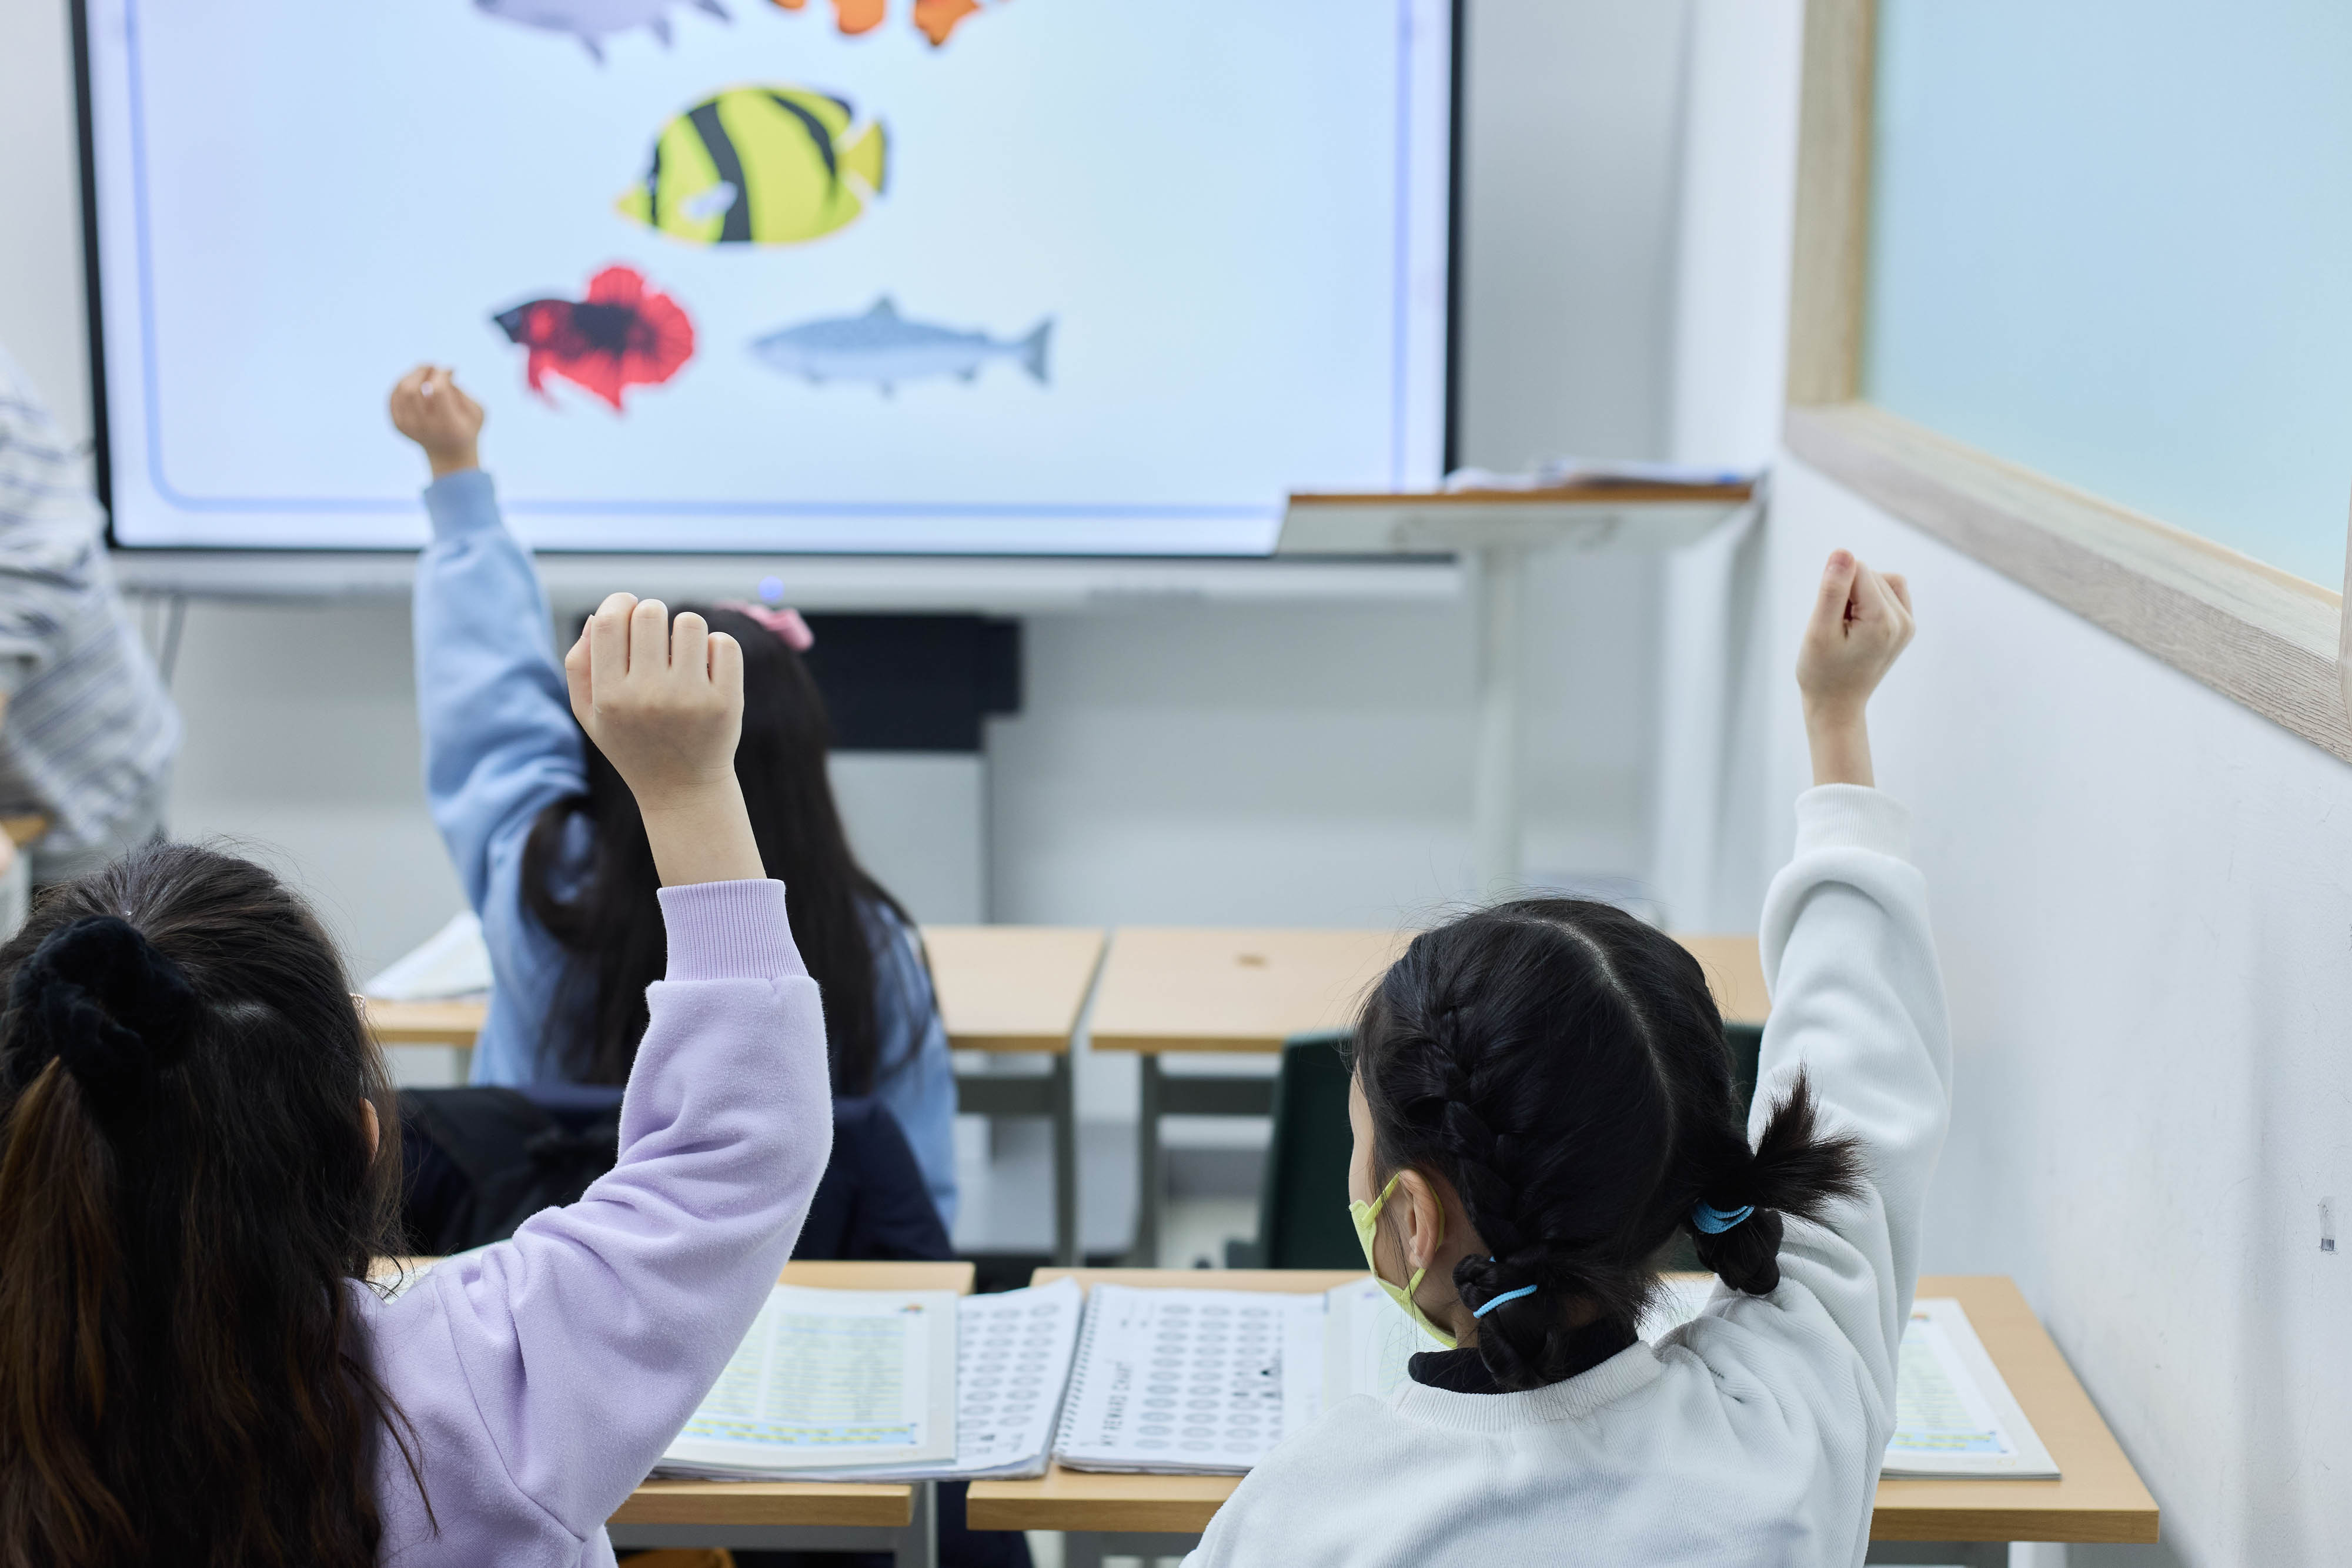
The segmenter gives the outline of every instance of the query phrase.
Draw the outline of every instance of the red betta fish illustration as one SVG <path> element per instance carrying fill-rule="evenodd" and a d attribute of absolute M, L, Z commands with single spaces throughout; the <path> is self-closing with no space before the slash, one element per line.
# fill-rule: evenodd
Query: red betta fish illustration
<path fill-rule="evenodd" d="M 526 378 L 530 389 L 553 402 L 544 382 L 549 373 L 563 377 L 604 400 L 617 413 L 625 412 L 622 393 L 629 386 L 656 385 L 669 381 L 693 355 L 696 334 L 688 316 L 672 298 L 649 288 L 641 273 L 617 264 L 597 273 L 590 281 L 583 301 L 542 297 L 520 304 L 492 317 L 512 342 L 528 349 Z"/>

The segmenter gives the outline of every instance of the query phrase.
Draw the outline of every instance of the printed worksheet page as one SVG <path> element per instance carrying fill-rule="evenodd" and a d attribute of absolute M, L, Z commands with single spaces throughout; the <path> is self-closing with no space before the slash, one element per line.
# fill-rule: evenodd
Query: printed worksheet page
<path fill-rule="evenodd" d="M 1048 1285 L 958 1299 L 956 1452 L 950 1461 L 794 1471 L 800 1477 L 880 1481 L 928 1479 L 1014 1479 L 1043 1475 L 1071 1371 L 1084 1304 L 1083 1288 L 1066 1278 Z"/>
<path fill-rule="evenodd" d="M 2004 1479 L 2058 1479 L 2060 1472 L 1976 1334 L 1959 1301 L 1947 1298 L 1916 1300 L 1904 1340 L 1898 1369 L 1895 1429 L 1888 1447 L 1882 1474 L 1902 1477 L 1999 1477 Z"/>
<path fill-rule="evenodd" d="M 857 1465 L 948 1461 L 955 1452 L 954 1389 L 957 1298 L 950 1291 L 854 1291 L 780 1286 L 774 1289 L 742 1344 L 664 1458 L 661 1469 L 676 1473 L 749 1476 Z"/>
<path fill-rule="evenodd" d="M 1244 1473 L 1286 1434 L 1311 1421 L 1321 1405 L 1325 1300 L 1321 1294 L 1139 1289 L 1103 1284 L 1094 1286 L 1055 1454 L 1063 1464 L 1080 1469 L 1181 1473 Z"/>

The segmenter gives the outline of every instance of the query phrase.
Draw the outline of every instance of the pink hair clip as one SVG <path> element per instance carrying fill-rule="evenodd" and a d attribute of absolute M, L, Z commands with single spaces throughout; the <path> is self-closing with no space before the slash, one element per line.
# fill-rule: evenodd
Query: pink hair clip
<path fill-rule="evenodd" d="M 797 610 L 790 608 L 774 608 L 740 601 L 729 601 L 719 603 L 718 608 L 736 612 L 756 622 L 773 633 L 796 653 L 806 653 L 814 644 L 814 633 Z"/>

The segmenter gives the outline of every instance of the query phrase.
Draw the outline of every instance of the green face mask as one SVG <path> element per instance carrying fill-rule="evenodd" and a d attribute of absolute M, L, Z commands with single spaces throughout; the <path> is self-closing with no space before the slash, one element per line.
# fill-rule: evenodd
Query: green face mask
<path fill-rule="evenodd" d="M 1414 1298 L 1427 1270 L 1416 1270 L 1402 1288 L 1381 1277 L 1374 1257 L 1375 1225 L 1381 1212 L 1401 1179 L 1403 1171 L 1398 1171 L 1372 1201 L 1349 1200 L 1349 1211 L 1368 1267 L 1376 1284 L 1400 1306 L 1419 1327 L 1446 1349 L 1456 1348 L 1456 1337 L 1431 1321 Z M 1444 1219 L 1441 1209 L 1438 1242 L 1442 1246 Z"/>

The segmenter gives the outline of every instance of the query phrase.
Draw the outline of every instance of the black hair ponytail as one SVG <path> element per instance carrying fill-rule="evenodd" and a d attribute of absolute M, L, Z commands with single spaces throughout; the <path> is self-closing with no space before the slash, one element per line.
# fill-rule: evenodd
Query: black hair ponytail
<path fill-rule="evenodd" d="M 1508 903 L 1422 934 L 1384 977 L 1367 1002 L 1356 1030 L 1356 1073 L 1372 1116 L 1377 1177 L 1409 1166 L 1444 1176 L 1457 1192 L 1486 1252 L 1461 1260 L 1453 1277 L 1462 1301 L 1479 1315 L 1476 1345 L 1491 1375 L 1505 1389 L 1541 1387 L 1592 1363 L 1592 1350 L 1625 1343 L 1659 1283 L 1654 1258 L 1677 1229 L 1691 1229 L 1701 1259 L 1733 1288 L 1759 1295 L 1777 1288 L 1784 1214 L 1811 1218 L 1861 1186 L 1859 1155 L 1850 1140 L 1822 1135 L 1801 1073 L 1753 1148 L 1747 1140 L 1720 1018 L 1696 959 L 1672 939 L 1611 905 L 1560 899 Z"/>
<path fill-rule="evenodd" d="M 1734 1289 L 1751 1294 L 1769 1294 L 1779 1284 L 1778 1255 L 1784 1232 L 1783 1215 L 1818 1220 L 1832 1200 L 1855 1195 L 1861 1185 L 1861 1162 L 1852 1140 L 1821 1136 L 1809 1082 L 1801 1071 L 1788 1096 L 1776 1103 L 1753 1150 L 1741 1139 L 1713 1176 L 1685 1220 L 1700 1261 Z M 1719 1217 L 1750 1211 L 1737 1223 L 1723 1225 Z"/>
<path fill-rule="evenodd" d="M 329 938 L 299 900 L 260 867 L 190 845 L 152 845 L 45 897 L 0 954 L 0 1562 L 77 1568 L 171 1563 L 201 1568 L 373 1568 L 383 1553 L 378 1458 L 391 1444 L 422 1494 L 415 1433 L 372 1371 L 354 1299 L 372 1260 L 396 1247 L 400 1150 L 392 1091 Z M 370 1150 L 363 1102 L 385 1134 Z"/>

